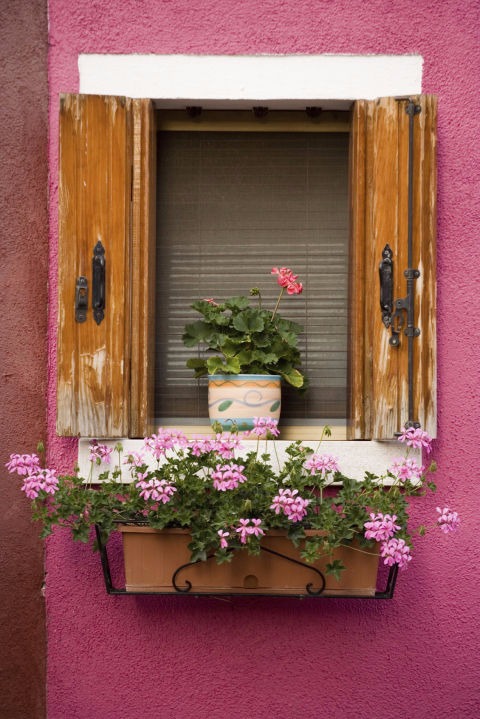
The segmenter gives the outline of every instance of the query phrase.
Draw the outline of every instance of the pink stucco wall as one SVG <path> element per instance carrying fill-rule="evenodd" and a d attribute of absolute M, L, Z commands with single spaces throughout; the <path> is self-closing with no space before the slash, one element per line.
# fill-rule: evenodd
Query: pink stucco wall
<path fill-rule="evenodd" d="M 57 205 L 57 124 L 58 92 L 78 90 L 77 53 L 185 53 L 189 54 L 330 53 L 420 54 L 425 58 L 423 91 L 439 95 L 439 216 L 438 220 L 439 436 L 436 447 L 440 496 L 462 514 L 462 534 L 451 538 L 431 534 L 419 543 L 413 563 L 401 578 L 393 602 L 331 600 L 321 602 L 263 598 L 223 600 L 210 599 L 109 597 L 104 593 L 98 557 L 60 532 L 47 546 L 48 688 L 49 719 L 114 719 L 126 718 L 241 719 L 245 717 L 355 719 L 380 716 L 410 719 L 477 716 L 480 702 L 478 648 L 478 556 L 475 519 L 480 501 L 478 429 L 480 422 L 477 299 L 480 294 L 479 195 L 480 42 L 480 6 L 477 0 L 407 0 L 393 3 L 388 0 L 149 0 L 76 1 L 50 0 L 50 103 L 51 231 L 49 448 L 51 463 L 68 470 L 75 461 L 76 442 L 55 438 L 55 312 Z M 434 497 L 414 507 L 415 519 L 430 522 L 436 510 Z"/>

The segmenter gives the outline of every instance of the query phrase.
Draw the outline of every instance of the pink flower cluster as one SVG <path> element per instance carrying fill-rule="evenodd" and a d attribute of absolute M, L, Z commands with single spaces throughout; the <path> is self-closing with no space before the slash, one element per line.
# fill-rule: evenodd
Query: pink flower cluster
<path fill-rule="evenodd" d="M 415 459 L 411 458 L 403 458 L 394 461 L 388 471 L 401 481 L 412 480 L 416 480 L 420 479 L 424 471 L 424 468 L 418 465 Z"/>
<path fill-rule="evenodd" d="M 396 515 L 392 515 L 379 513 L 377 514 L 371 513 L 370 515 L 371 521 L 364 524 L 366 539 L 373 539 L 377 541 L 385 541 L 390 539 L 401 527 L 395 524 L 397 517 Z"/>
<path fill-rule="evenodd" d="M 36 499 L 41 491 L 53 495 L 58 490 L 58 479 L 53 469 L 40 469 L 40 460 L 36 454 L 29 455 L 11 454 L 9 462 L 5 465 L 10 473 L 16 473 L 24 478 L 21 490 L 25 492 L 26 497 L 30 499 Z"/>
<path fill-rule="evenodd" d="M 165 429 L 159 428 L 157 433 L 145 438 L 144 443 L 145 447 L 151 452 L 156 459 L 159 459 L 166 454 L 167 450 L 172 449 L 176 446 L 183 448 L 188 445 L 188 440 L 185 434 L 179 430 L 171 429 Z"/>
<path fill-rule="evenodd" d="M 224 465 L 217 464 L 216 469 L 212 474 L 213 484 L 216 489 L 220 491 L 232 490 L 237 488 L 241 484 L 247 481 L 247 477 L 243 474 L 244 466 L 231 463 Z"/>
<path fill-rule="evenodd" d="M 162 479 L 153 478 L 148 481 L 144 479 L 144 475 L 138 474 L 139 479 L 136 483 L 136 487 L 141 490 L 139 496 L 146 500 L 160 501 L 165 504 L 169 501 L 175 492 L 177 491 L 175 487 L 166 480 Z"/>
<path fill-rule="evenodd" d="M 277 282 L 282 288 L 286 288 L 288 294 L 292 295 L 295 294 L 299 294 L 303 291 L 303 287 L 302 283 L 297 282 L 298 275 L 295 275 L 291 269 L 284 267 L 279 268 L 273 267 L 270 274 L 277 275 Z"/>
<path fill-rule="evenodd" d="M 264 535 L 264 531 L 261 527 L 261 519 L 251 518 L 245 519 L 239 519 L 239 526 L 234 528 L 236 532 L 240 535 L 240 542 L 245 545 L 249 536 L 254 536 L 259 537 Z"/>
<path fill-rule="evenodd" d="M 10 473 L 16 473 L 21 476 L 34 474 L 40 469 L 40 461 L 38 456 L 34 454 L 29 455 L 27 454 L 11 454 L 9 462 L 5 465 L 9 472 Z"/>
<path fill-rule="evenodd" d="M 384 563 L 389 566 L 396 564 L 402 569 L 406 568 L 411 559 L 410 548 L 403 539 L 399 539 L 393 536 L 401 527 L 395 524 L 397 517 L 393 515 L 378 513 L 379 514 L 370 513 L 371 521 L 364 524 L 365 530 L 365 538 L 375 540 L 382 543 L 380 549 L 380 554 L 384 559 Z"/>
<path fill-rule="evenodd" d="M 125 459 L 123 463 L 129 465 L 132 467 L 139 467 L 147 463 L 144 455 L 142 451 L 136 452 L 138 451 L 131 451 Z"/>
<path fill-rule="evenodd" d="M 58 479 L 55 474 L 54 470 L 46 469 L 41 469 L 37 474 L 27 475 L 24 479 L 21 489 L 29 499 L 37 499 L 40 490 L 52 495 L 58 490 Z"/>
<path fill-rule="evenodd" d="M 90 443 L 89 461 L 99 464 L 103 461 L 106 464 L 110 464 L 111 456 L 114 450 L 106 445 L 98 443 L 97 439 L 92 439 Z"/>
<path fill-rule="evenodd" d="M 398 438 L 400 442 L 405 442 L 408 446 L 416 448 L 424 448 L 428 455 L 431 451 L 432 438 L 426 432 L 419 428 L 416 429 L 412 427 L 411 428 L 405 429 Z"/>
<path fill-rule="evenodd" d="M 220 530 L 219 529 L 217 533 L 220 539 L 220 548 L 224 549 L 228 547 L 228 542 L 227 538 L 231 537 L 230 536 L 230 533 L 226 531 Z"/>
<path fill-rule="evenodd" d="M 224 459 L 233 459 L 236 449 L 241 449 L 242 447 L 240 439 L 237 435 L 226 432 L 218 434 L 217 433 L 214 445 L 214 450 Z"/>
<path fill-rule="evenodd" d="M 436 510 L 440 515 L 437 520 L 437 522 L 442 532 L 446 534 L 455 532 L 458 530 L 460 523 L 460 519 L 457 512 L 452 510 L 448 507 L 444 508 L 437 507 Z"/>
<path fill-rule="evenodd" d="M 412 558 L 410 552 L 410 548 L 403 539 L 392 538 L 382 543 L 380 552 L 384 560 L 384 564 L 390 566 L 397 564 L 400 569 L 405 569 Z"/>
<path fill-rule="evenodd" d="M 305 463 L 305 468 L 309 470 L 311 475 L 318 473 L 321 473 L 323 479 L 327 473 L 334 473 L 339 471 L 338 458 L 328 454 L 321 455 L 313 454 Z"/>
<path fill-rule="evenodd" d="M 254 424 L 254 428 L 249 432 L 249 436 L 250 435 L 256 436 L 260 438 L 265 437 L 270 435 L 274 437 L 278 437 L 280 435 L 280 431 L 278 429 L 278 420 L 273 418 L 267 417 L 253 417 Z"/>
<path fill-rule="evenodd" d="M 193 441 L 192 439 L 190 446 L 191 450 L 191 454 L 197 457 L 201 456 L 215 450 L 216 442 L 210 437 L 196 437 Z"/>
<path fill-rule="evenodd" d="M 310 503 L 310 500 L 304 499 L 298 495 L 298 490 L 292 490 L 287 488 L 279 490 L 279 494 L 274 497 L 270 509 L 274 510 L 277 515 L 282 512 L 293 522 L 301 521 L 307 515 L 307 508 Z"/>

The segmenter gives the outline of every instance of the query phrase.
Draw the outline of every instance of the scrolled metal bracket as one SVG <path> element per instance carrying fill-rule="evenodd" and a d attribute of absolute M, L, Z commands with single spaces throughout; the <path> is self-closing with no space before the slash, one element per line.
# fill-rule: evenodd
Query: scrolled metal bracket
<path fill-rule="evenodd" d="M 92 262 L 92 305 L 95 322 L 99 325 L 104 318 L 105 310 L 105 249 L 101 241 L 98 241 L 94 248 Z"/>

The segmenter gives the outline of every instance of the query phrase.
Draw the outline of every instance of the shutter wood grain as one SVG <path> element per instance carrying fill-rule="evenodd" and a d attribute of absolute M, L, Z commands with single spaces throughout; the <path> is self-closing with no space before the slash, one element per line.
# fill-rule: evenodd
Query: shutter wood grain
<path fill-rule="evenodd" d="M 130 437 L 144 437 L 152 431 L 154 390 L 155 350 L 155 290 L 156 206 L 156 125 L 153 104 L 150 100 L 134 99 L 132 103 L 133 113 L 133 184 L 132 207 L 132 328 Z"/>
<path fill-rule="evenodd" d="M 382 323 L 379 300 L 379 266 L 384 246 L 388 243 L 393 251 L 394 271 L 394 300 L 406 297 L 406 280 L 403 274 L 408 265 L 408 116 L 405 111 L 406 102 L 388 98 L 382 98 L 375 101 L 358 101 L 353 110 L 351 149 L 351 249 L 352 273 L 350 291 L 351 350 L 349 370 L 349 411 L 348 434 L 350 439 L 389 439 L 402 429 L 408 419 L 408 339 L 402 332 L 400 347 L 394 348 L 389 345 L 390 332 Z M 413 98 L 421 107 L 421 113 L 415 117 L 414 140 L 413 268 L 420 270 L 421 276 L 415 283 L 415 323 L 422 333 L 414 342 L 414 417 L 431 436 L 436 436 L 436 285 L 435 262 L 436 178 L 436 99 L 430 95 Z"/>
<path fill-rule="evenodd" d="M 130 322 L 130 249 L 131 139 L 131 101 L 125 98 L 81 95 L 63 95 L 60 104 L 59 193 L 59 281 L 57 395 L 57 431 L 59 435 L 97 437 L 120 437 L 127 435 L 129 416 Z M 92 258 L 94 246 L 100 240 L 104 246 L 106 262 L 106 302 L 105 317 L 99 326 L 94 320 L 92 310 Z M 76 278 L 82 275 L 88 277 L 88 306 L 87 319 L 83 324 L 75 321 L 74 305 Z"/>

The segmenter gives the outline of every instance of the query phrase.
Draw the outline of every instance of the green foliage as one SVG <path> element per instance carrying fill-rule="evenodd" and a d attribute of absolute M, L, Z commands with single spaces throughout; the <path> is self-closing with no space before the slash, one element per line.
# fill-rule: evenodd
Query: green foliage
<path fill-rule="evenodd" d="M 261 537 L 250 533 L 243 544 L 238 529 L 242 520 L 260 520 L 262 531 L 284 530 L 305 561 L 314 562 L 321 556 L 328 559 L 327 572 L 338 578 L 345 567 L 331 555 L 336 548 L 345 545 L 368 549 L 376 544 L 364 537 L 365 524 L 373 513 L 395 515 L 400 529 L 395 536 L 411 544 L 408 528 L 408 497 L 420 495 L 435 487 L 424 475 L 416 482 L 394 480 L 390 487 L 382 481 L 393 476 L 387 472 L 381 478 L 367 471 L 361 482 L 335 471 L 311 473 L 305 464 L 315 451 L 297 440 L 285 448 L 285 460 L 280 464 L 257 444 L 257 449 L 233 460 L 221 456 L 220 447 L 211 446 L 201 451 L 185 438 L 176 447 L 164 451 L 160 461 L 151 458 L 149 464 L 124 466 L 121 445 L 115 448 L 118 454 L 117 464 L 100 474 L 100 484 L 93 485 L 76 474 L 60 477 L 54 495 L 41 489 L 32 503 L 34 517 L 43 523 L 42 537 L 48 537 L 56 525 L 69 527 L 75 540 L 87 543 L 91 538 L 93 525 L 100 526 L 104 541 L 120 522 L 140 521 L 159 529 L 170 527 L 188 528 L 191 533 L 190 548 L 193 562 L 214 555 L 219 563 L 231 561 L 232 551 L 244 549 L 253 554 L 259 553 Z M 307 502 L 304 517 L 294 522 L 281 508 L 276 512 L 275 498 L 286 489 Z M 218 467 L 233 463 L 242 477 L 237 486 L 219 489 L 214 480 Z M 164 502 L 153 496 L 142 496 L 141 481 L 167 484 L 172 490 Z M 221 546 L 219 532 L 228 534 L 228 549 Z M 328 436 L 329 430 L 325 427 L 321 436 Z M 422 526 L 418 531 L 423 536 L 426 528 Z"/>
<path fill-rule="evenodd" d="M 303 330 L 302 326 L 284 318 L 274 311 L 262 309 L 260 291 L 255 287 L 250 296 L 257 298 L 255 306 L 251 305 L 249 298 L 242 296 L 230 298 L 219 304 L 205 300 L 195 301 L 192 306 L 203 318 L 186 325 L 182 339 L 185 345 L 190 348 L 198 346 L 202 352 L 206 351 L 205 356 L 187 359 L 187 367 L 193 370 L 196 378 L 210 374 L 280 374 L 288 384 L 299 390 L 305 390 L 307 383 L 301 369 L 301 360 L 298 345 L 298 336 Z"/>

